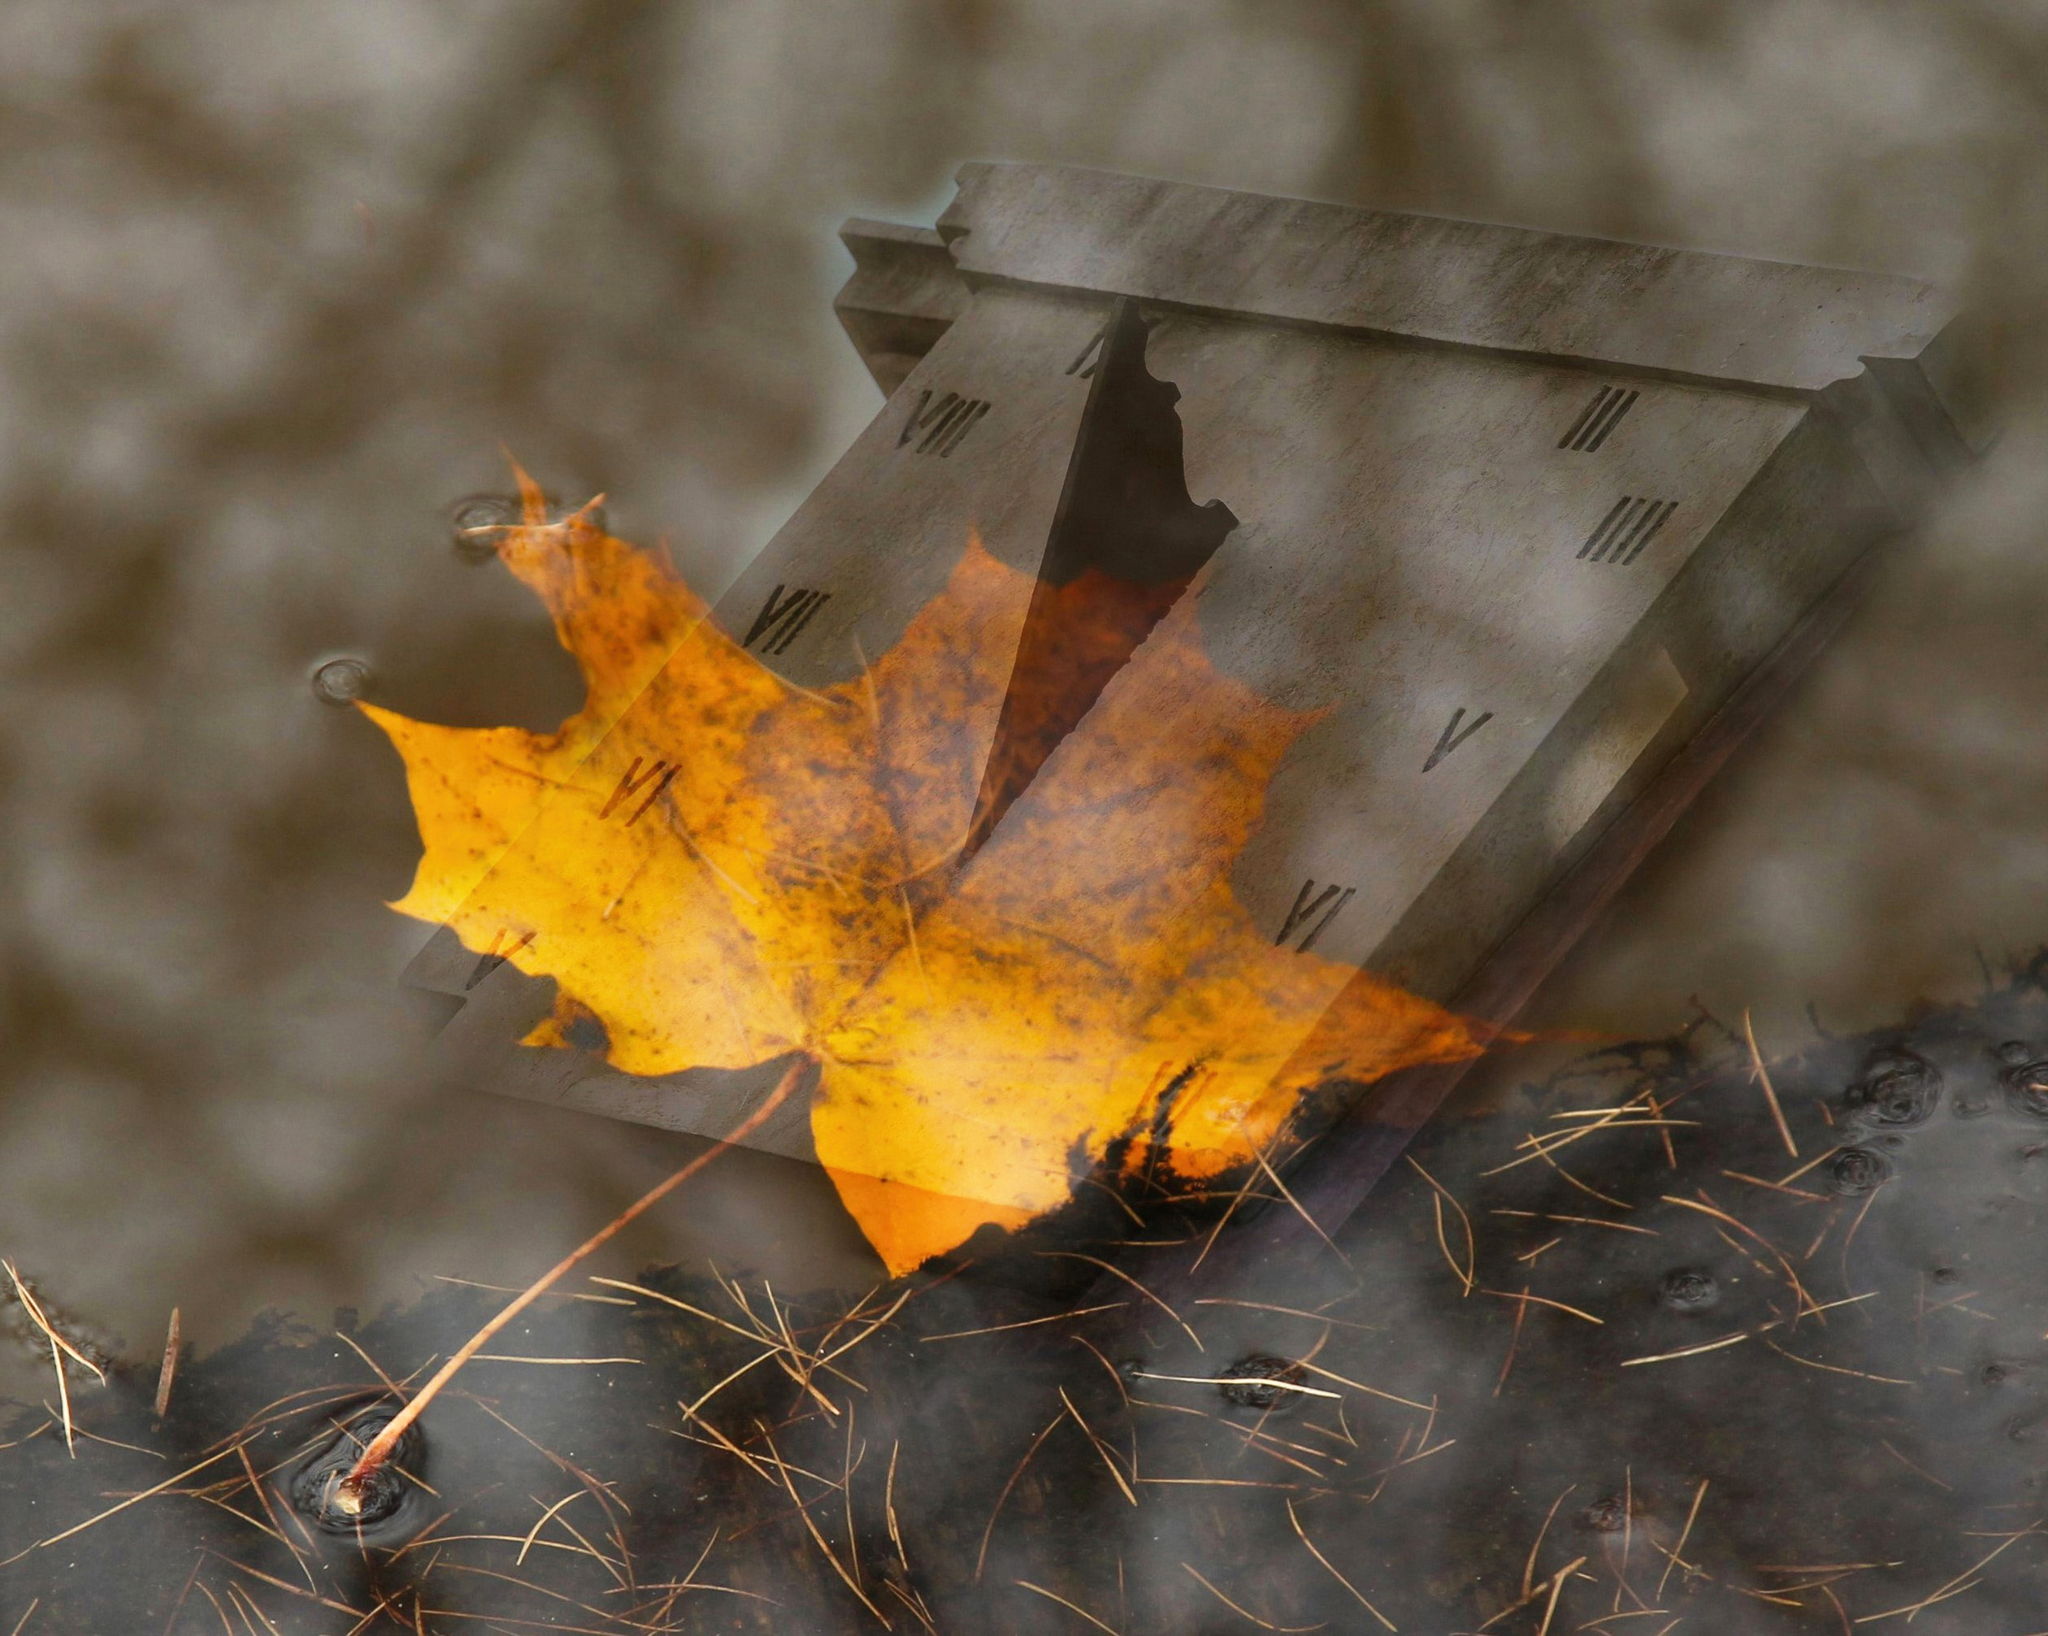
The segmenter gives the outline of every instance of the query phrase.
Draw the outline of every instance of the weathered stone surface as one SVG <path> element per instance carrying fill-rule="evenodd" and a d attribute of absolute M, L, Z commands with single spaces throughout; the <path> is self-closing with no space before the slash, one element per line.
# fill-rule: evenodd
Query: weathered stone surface
<path fill-rule="evenodd" d="M 717 606 L 738 639 L 795 586 L 827 595 L 791 642 L 763 644 L 764 661 L 806 686 L 845 680 L 892 641 L 977 533 L 1005 562 L 1039 569 L 1112 302 L 1135 297 L 1152 319 L 1147 367 L 1178 389 L 1188 493 L 1237 519 L 1195 586 L 1212 658 L 1278 702 L 1329 712 L 1295 747 L 1271 784 L 1266 821 L 1234 871 L 1237 895 L 1278 940 L 1371 968 L 1446 1003 L 1469 995 L 1490 954 L 1697 735 L 1858 556 L 1905 520 L 1965 448 L 1932 381 L 1915 363 L 1948 311 L 1936 290 L 1909 280 L 1248 195 L 1055 167 L 969 165 L 936 233 L 850 223 L 858 267 L 839 309 L 882 380 L 934 335 L 869 428 Z M 687 1129 L 718 1131 L 773 1075 L 629 1083 L 587 1059 L 493 1060 L 507 1029 L 491 1009 L 536 1005 L 508 970 L 451 1029 L 496 1088 Z M 781 1152 L 805 1152 L 799 1120 L 767 1139 Z M 426 958 L 413 977 L 447 988 Z"/>

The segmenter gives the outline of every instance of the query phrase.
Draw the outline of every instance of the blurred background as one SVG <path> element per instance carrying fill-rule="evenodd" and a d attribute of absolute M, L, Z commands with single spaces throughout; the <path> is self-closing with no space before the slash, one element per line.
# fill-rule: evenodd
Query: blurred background
<path fill-rule="evenodd" d="M 336 655 L 368 663 L 371 698 L 431 720 L 552 727 L 581 692 L 537 605 L 504 574 L 450 550 L 450 503 L 503 484 L 508 449 L 564 500 L 605 493 L 614 532 L 668 548 L 699 590 L 718 592 L 881 404 L 829 304 L 851 265 L 833 231 L 849 213 L 929 223 L 966 158 L 1070 162 L 1225 186 L 1935 277 L 1979 315 L 1978 371 L 2007 431 L 1987 463 L 1894 558 L 1854 626 L 1658 855 L 1538 1003 L 1542 1023 L 1661 1034 L 1702 1003 L 1731 1018 L 1752 1007 L 1767 1050 L 1803 1038 L 1809 1001 L 1830 1028 L 1863 1027 L 1981 986 L 1984 968 L 2047 939 L 2048 603 L 2048 323 L 2048 13 L 2022 0 L 1556 0 L 424 0 L 13 3 L 0 10 L 0 1063 L 0 1248 L 90 1331 L 152 1355 L 173 1304 L 205 1347 L 275 1303 L 312 1315 L 406 1299 L 437 1275 L 520 1284 L 697 1146 L 690 1139 L 422 1084 L 392 982 L 426 930 L 389 912 L 418 854 L 398 761 L 369 723 L 315 700 L 308 675 Z M 868 1280 L 874 1268 L 812 1172 L 742 1153 L 619 1246 L 617 1265 L 703 1256 L 791 1281 Z M 5 1353 L 0 1388 L 38 1394 L 47 1364 Z"/>

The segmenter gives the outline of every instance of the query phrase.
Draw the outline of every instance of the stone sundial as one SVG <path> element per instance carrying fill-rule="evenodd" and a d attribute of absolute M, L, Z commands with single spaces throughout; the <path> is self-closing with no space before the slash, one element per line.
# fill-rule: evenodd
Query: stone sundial
<path fill-rule="evenodd" d="M 934 231 L 855 220 L 843 232 L 857 265 L 836 306 L 887 399 L 866 430 L 716 605 L 721 625 L 771 668 L 809 688 L 847 681 L 940 589 L 971 537 L 1039 582 L 1014 675 L 1061 675 L 1071 718 L 1180 596 L 1196 594 L 1210 658 L 1279 704 L 1324 711 L 1272 780 L 1265 824 L 1235 865 L 1234 891 L 1276 941 L 1362 966 L 1431 998 L 1501 1020 L 1510 1014 L 1844 613 L 1859 564 L 1972 446 L 1951 399 L 1944 297 L 1910 279 L 1236 193 L 1055 166 L 970 164 Z M 496 1091 L 709 1135 L 725 1131 L 753 1077 L 706 1071 L 634 1080 L 577 1051 L 517 1051 L 540 986 L 438 932 L 405 980 L 462 1002 L 440 1039 L 455 1074 Z M 988 748 L 977 827 L 985 835 L 1070 720 L 1022 725 L 1007 711 Z M 1076 661 L 1068 587 L 1085 575 L 1098 591 L 1084 604 L 1121 634 Z M 1424 1079 L 1367 1122 L 1397 1140 L 1426 1114 L 1445 1082 Z M 753 1139 L 768 1150 L 810 1157 L 803 1110 L 794 1107 Z M 1378 1173 L 1353 1145 L 1351 1191 Z"/>

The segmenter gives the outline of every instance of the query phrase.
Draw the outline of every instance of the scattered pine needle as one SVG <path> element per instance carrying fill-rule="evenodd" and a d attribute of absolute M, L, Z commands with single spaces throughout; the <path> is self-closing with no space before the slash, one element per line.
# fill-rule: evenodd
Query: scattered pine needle
<path fill-rule="evenodd" d="M 1570 1577 L 1587 1559 L 1583 1555 L 1554 1575 L 1551 1580 L 1549 1598 L 1543 1620 L 1535 1636 L 1549 1636 L 1559 1600 L 1563 1590 Z"/>
<path fill-rule="evenodd" d="M 0 1561 L 0 1567 L 8 1566 L 34 1552 L 68 1539 L 133 1506 L 173 1488 L 177 1484 L 233 1454 L 239 1445 L 230 1445 L 158 1484 L 130 1496 L 74 1526 L 37 1542 Z"/>
<path fill-rule="evenodd" d="M 1740 1332 L 1708 1343 L 1661 1354 L 1643 1356 L 1622 1360 L 1620 1366 L 1628 1367 L 1665 1362 L 1715 1351 L 1751 1338 L 1748 1332 Z"/>
<path fill-rule="evenodd" d="M 1470 1218 L 1462 1205 L 1410 1154 L 1405 1160 L 1433 1190 L 1437 1241 L 1445 1258 L 1462 1285 L 1464 1294 L 1469 1296 L 1475 1286 L 1476 1242 Z M 1463 1230 L 1466 1254 L 1462 1264 L 1451 1249 L 1444 1227 L 1443 1207 L 1446 1202 L 1456 1214 Z"/>
<path fill-rule="evenodd" d="M 1777 1130 L 1790 1156 L 1797 1160 L 1801 1155 L 1787 1124 L 1780 1102 L 1758 1047 L 1749 1010 L 1745 1008 L 1743 1016 L 1744 1035 L 1753 1070 L 1765 1095 Z"/>
<path fill-rule="evenodd" d="M 1913 1381 L 1895 1377 L 1886 1377 L 1867 1372 L 1829 1364 L 1791 1352 L 1765 1336 L 1759 1335 L 1767 1347 L 1790 1360 L 1814 1369 L 1863 1379 L 1878 1383 L 1910 1387 L 1918 1384 Z"/>
<path fill-rule="evenodd" d="M 1681 1557 L 1700 1510 L 1709 1483 L 1709 1479 L 1702 1479 L 1694 1495 L 1687 1518 L 1676 1545 L 1669 1554 L 1666 1565 L 1655 1592 L 1655 1599 L 1661 1602 L 1673 1567 L 1680 1566 Z"/>
<path fill-rule="evenodd" d="M 907 1578 L 909 1572 L 909 1566 L 894 1504 L 895 1477 L 900 1449 L 900 1439 L 893 1443 L 885 1484 L 885 1518 L 890 1539 L 895 1548 L 899 1562 Z"/>
<path fill-rule="evenodd" d="M 1536 1296 L 1527 1292 L 1509 1292 L 1486 1288 L 1478 1292 L 1515 1302 L 1528 1302 L 1546 1306 L 1569 1314 L 1595 1325 L 1604 1325 L 1604 1320 L 1581 1309 L 1553 1299 Z"/>
<path fill-rule="evenodd" d="M 1802 1165 L 1795 1171 L 1779 1179 L 1779 1185 L 1786 1185 L 1799 1179 L 1842 1150 L 1837 1146 L 1827 1149 Z"/>
<path fill-rule="evenodd" d="M 154 1400 L 154 1416 L 160 1421 L 166 1417 L 178 1362 L 181 1340 L 181 1313 L 175 1306 L 170 1316 Z"/>
<path fill-rule="evenodd" d="M 1857 1618 L 1854 1622 L 1858 1625 L 1874 1623 L 1905 1614 L 1909 1621 L 1926 1608 L 1972 1589 L 1981 1582 L 1975 1576 L 1999 1556 L 2023 1539 L 2041 1535 L 2041 1526 L 2039 1520 L 2025 1528 L 2012 1533 L 1998 1546 L 1972 1566 L 1950 1580 L 1918 1602 Z"/>
<path fill-rule="evenodd" d="M 1530 1218 L 1543 1221 L 1589 1225 L 1648 1236 L 1660 1236 L 1656 1230 L 1632 1224 L 1570 1214 L 1551 1214 L 1511 1209 L 1495 1209 L 1491 1213 L 1495 1215 Z"/>
<path fill-rule="evenodd" d="M 1279 1379 L 1257 1377 L 1240 1377 L 1192 1376 L 1153 1373 L 1135 1370 L 1131 1372 L 1133 1378 L 1213 1386 L 1241 1385 L 1258 1388 L 1290 1391 L 1333 1400 L 1341 1400 L 1341 1393 L 1321 1388 Z"/>
<path fill-rule="evenodd" d="M 504 1286 L 447 1275 L 434 1275 L 435 1281 L 494 1293 L 511 1294 L 521 1293 L 515 1286 Z M 622 1297 L 599 1296 L 581 1292 L 549 1291 L 549 1297 L 556 1299 L 623 1306 L 632 1306 L 632 1302 Z"/>
<path fill-rule="evenodd" d="M 585 1241 L 509 1303 L 470 1338 L 372 1439 L 333 1493 L 336 1506 L 346 1512 L 359 1509 L 365 1485 L 386 1462 L 406 1431 L 459 1370 L 520 1314 L 565 1275 L 634 1220 L 766 1122 L 779 1110 L 798 1082 L 808 1062 L 800 1060 L 790 1066 L 769 1096 L 724 1138 L 664 1180 Z"/>
<path fill-rule="evenodd" d="M 1781 1182 L 1776 1182 L 1731 1169 L 1722 1169 L 1721 1174 L 1729 1178 L 1751 1185 L 1783 1193 L 1804 1201 L 1827 1203 L 1827 1197 L 1805 1189 L 1793 1188 Z"/>
<path fill-rule="evenodd" d="M 1193 1578 L 1234 1612 L 1265 1630 L 1290 1633 L 1312 1631 L 1324 1628 L 1322 1624 L 1297 1627 L 1282 1626 L 1261 1618 L 1233 1600 L 1191 1565 L 1183 1561 L 1181 1565 Z"/>
<path fill-rule="evenodd" d="M 1003 1486 L 982 1536 L 976 1562 L 974 1578 L 978 1582 L 982 1574 L 995 1525 L 1013 1488 L 1044 1441 L 1067 1415 L 1064 1408 L 1051 1418 L 1036 1436 Z"/>
<path fill-rule="evenodd" d="M 524 1538 L 515 1561 L 515 1566 L 520 1566 L 538 1539 L 540 1531 L 552 1518 L 572 1501 L 585 1495 L 589 1491 L 579 1488 L 573 1490 L 563 1498 L 545 1509 Z"/>
<path fill-rule="evenodd" d="M 891 1623 L 867 1595 L 860 1582 L 831 1548 L 796 1489 L 790 1470 L 781 1457 L 766 1427 L 762 1426 L 761 1431 L 772 1460 L 803 1524 L 836 1574 L 868 1611 L 887 1629 L 893 1629 Z"/>
<path fill-rule="evenodd" d="M 1093 1445 L 1116 1485 L 1130 1504 L 1135 1507 L 1139 1504 L 1138 1498 L 1118 1466 L 1113 1452 L 1104 1439 L 1099 1436 L 1087 1422 L 1064 1388 L 1060 1386 L 1058 1393 L 1068 1412 Z"/>
<path fill-rule="evenodd" d="M 1879 1438 L 1879 1445 L 1910 1470 L 1942 1490 L 1952 1492 L 1954 1487 L 1911 1461 L 1887 1440 Z"/>
<path fill-rule="evenodd" d="M 1016 1580 L 1015 1585 L 1056 1602 L 1110 1636 L 1121 1636 L 1115 1629 L 1066 1598 L 1031 1582 Z"/>
<path fill-rule="evenodd" d="M 1521 1585 L 1521 1600 L 1526 1603 L 1538 1593 L 1535 1569 L 1542 1545 L 1563 1502 L 1576 1488 L 1578 1484 L 1571 1484 L 1561 1491 L 1550 1507 L 1526 1558 Z"/>
<path fill-rule="evenodd" d="M 1198 1351 L 1206 1350 L 1197 1334 L 1174 1309 L 1152 1291 L 1128 1273 L 1101 1258 L 1073 1251 L 1042 1251 L 1036 1253 L 1045 1258 L 1073 1259 L 1088 1263 L 1114 1276 L 1135 1290 L 1166 1314 L 1185 1332 Z"/>
<path fill-rule="evenodd" d="M 1511 1373 L 1518 1354 L 1519 1344 L 1527 1313 L 1527 1299 L 1519 1299 L 1508 1348 L 1505 1355 L 1491 1395 L 1496 1398 L 1501 1396 Z M 1523 1294 L 1526 1298 L 1526 1287 Z"/>
<path fill-rule="evenodd" d="M 1285 1502 L 1290 1522 L 1304 1545 L 1317 1562 L 1341 1585 L 1389 1632 L 1397 1632 L 1397 1627 L 1361 1593 L 1351 1581 L 1335 1567 L 1307 1535 L 1300 1522 L 1295 1510 L 1295 1503 L 1291 1498 Z"/>
<path fill-rule="evenodd" d="M 927 1335 L 917 1337 L 918 1344 L 979 1336 L 1067 1320 L 1094 1313 L 1124 1307 L 1129 1303 L 1120 1301 L 1093 1305 L 1069 1311 L 1056 1312 L 1043 1316 L 982 1328 Z"/>
<path fill-rule="evenodd" d="M 1198 1306 L 1218 1305 L 1270 1312 L 1307 1319 L 1320 1323 L 1341 1327 L 1372 1331 L 1382 1327 L 1351 1320 L 1339 1319 L 1318 1311 L 1231 1298 L 1206 1297 L 1197 1299 L 1190 1304 Z"/>
<path fill-rule="evenodd" d="M 1435 1404 L 1424 1404 L 1368 1385 L 1317 1365 L 1309 1357 L 1294 1360 L 1303 1368 L 1314 1374 L 1360 1392 L 1433 1416 L 1435 1412 Z"/>
<path fill-rule="evenodd" d="M 67 1340 L 50 1320 L 12 1262 L 0 1259 L 0 1268 L 4 1268 L 13 1283 L 16 1299 L 31 1322 L 43 1335 L 50 1347 L 52 1362 L 56 1372 L 62 1427 L 68 1452 L 72 1458 L 76 1457 L 74 1431 L 65 1358 L 70 1357 L 87 1369 L 104 1385 L 106 1377 L 100 1367 Z"/>

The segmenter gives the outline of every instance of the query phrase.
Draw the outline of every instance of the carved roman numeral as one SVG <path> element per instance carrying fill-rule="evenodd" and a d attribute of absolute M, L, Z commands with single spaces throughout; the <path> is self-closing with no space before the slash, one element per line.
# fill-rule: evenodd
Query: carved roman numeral
<path fill-rule="evenodd" d="M 1577 559 L 1624 565 L 1631 564 L 1677 510 L 1678 502 L 1623 495 L 1610 510 L 1577 552 Z"/>
<path fill-rule="evenodd" d="M 1106 322 L 1092 334 L 1084 347 L 1063 372 L 1066 376 L 1090 379 L 1095 373 L 1101 347 L 1111 325 Z M 1168 328 L 1174 320 L 1170 317 L 1147 322 L 1147 334 L 1156 335 Z"/>
<path fill-rule="evenodd" d="M 1639 391 L 1602 386 L 1556 446 L 1581 452 L 1596 452 L 1612 433 L 1639 398 Z"/>
<path fill-rule="evenodd" d="M 631 827 L 648 809 L 674 778 L 680 768 L 659 760 L 650 763 L 645 773 L 640 773 L 642 758 L 636 756 L 617 786 L 600 810 L 599 819 L 607 818 L 626 799 L 651 783 L 653 787 L 646 797 L 627 819 L 625 827 Z"/>
<path fill-rule="evenodd" d="M 779 654 L 788 648 L 826 600 L 830 600 L 830 593 L 794 588 L 785 596 L 785 585 L 777 583 L 759 611 L 742 644 L 743 648 L 752 648 L 758 640 L 762 642 L 761 652 Z"/>
<path fill-rule="evenodd" d="M 502 930 L 493 936 L 490 949 L 480 957 L 471 975 L 464 983 L 465 992 L 472 990 L 513 957 L 535 941 L 536 934 L 530 931 L 506 947 L 507 932 Z"/>
<path fill-rule="evenodd" d="M 913 453 L 935 453 L 942 458 L 948 457 L 992 407 L 987 400 L 969 399 L 950 391 L 935 399 L 931 389 L 924 389 L 903 423 L 897 446 L 900 450 L 922 432 Z"/>
<path fill-rule="evenodd" d="M 1110 326 L 1106 323 L 1093 333 L 1082 350 L 1067 367 L 1063 374 L 1071 377 L 1077 375 L 1083 379 L 1091 379 L 1095 372 L 1095 360 Z"/>
<path fill-rule="evenodd" d="M 1466 712 L 1462 706 L 1454 711 L 1423 767 L 1425 772 L 1433 769 L 1492 719 L 1492 711 L 1482 712 L 1461 728 Z"/>
<path fill-rule="evenodd" d="M 1304 882 L 1276 940 L 1276 946 L 1286 946 L 1299 928 L 1309 921 L 1315 922 L 1294 946 L 1297 952 L 1307 952 L 1355 893 L 1355 889 L 1326 884 L 1320 894 L 1316 892 L 1316 881 L 1311 878 Z"/>

